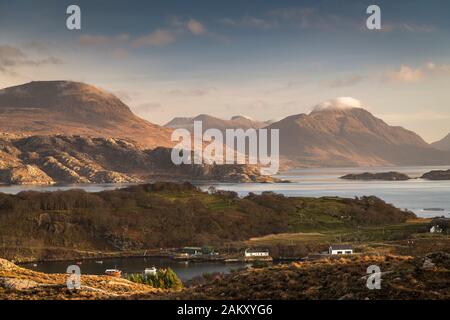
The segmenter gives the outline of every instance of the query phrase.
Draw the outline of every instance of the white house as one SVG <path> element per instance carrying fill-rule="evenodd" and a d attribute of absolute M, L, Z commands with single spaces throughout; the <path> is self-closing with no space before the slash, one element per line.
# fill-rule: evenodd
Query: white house
<path fill-rule="evenodd" d="M 330 245 L 329 248 L 329 254 L 332 255 L 340 255 L 353 254 L 353 248 L 349 245 Z"/>
<path fill-rule="evenodd" d="M 430 228 L 430 233 L 442 233 L 443 229 L 438 225 L 435 225 Z"/>
<path fill-rule="evenodd" d="M 245 256 L 246 258 L 253 257 L 269 257 L 269 250 L 263 249 L 255 249 L 247 248 L 245 251 Z"/>
<path fill-rule="evenodd" d="M 158 270 L 154 267 L 150 268 L 145 268 L 144 273 L 146 275 L 156 275 L 157 271 Z"/>

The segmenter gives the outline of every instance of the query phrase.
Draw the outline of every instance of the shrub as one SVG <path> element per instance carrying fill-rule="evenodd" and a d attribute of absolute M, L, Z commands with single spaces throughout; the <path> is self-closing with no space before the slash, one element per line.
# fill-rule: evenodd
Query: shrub
<path fill-rule="evenodd" d="M 155 288 L 169 289 L 173 289 L 180 290 L 183 286 L 182 282 L 171 268 L 165 269 L 160 269 L 154 274 L 131 274 L 126 277 L 129 280 L 133 282 L 149 285 Z"/>

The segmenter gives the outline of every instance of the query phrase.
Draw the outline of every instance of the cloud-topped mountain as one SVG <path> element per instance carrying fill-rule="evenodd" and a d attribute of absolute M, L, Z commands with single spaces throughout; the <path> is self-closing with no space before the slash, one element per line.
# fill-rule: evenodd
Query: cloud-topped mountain
<path fill-rule="evenodd" d="M 193 130 L 194 121 L 202 121 L 202 125 L 204 130 L 215 128 L 223 131 L 226 129 L 247 129 L 251 128 L 258 129 L 266 126 L 270 124 L 269 122 L 262 122 L 253 120 L 243 116 L 234 116 L 228 120 L 222 119 L 205 114 L 201 114 L 195 117 L 177 117 L 173 119 L 164 126 L 166 127 L 175 129 L 180 128 L 184 128 L 191 131 Z"/>
<path fill-rule="evenodd" d="M 2 132 L 26 134 L 73 134 L 88 135 L 100 137 L 115 137 L 132 139 L 148 147 L 163 146 L 170 146 L 170 130 L 151 123 L 134 115 L 127 105 L 113 95 L 96 87 L 82 83 L 67 81 L 34 81 L 29 83 L 0 90 L 0 125 Z"/>
<path fill-rule="evenodd" d="M 388 165 L 419 165 L 450 164 L 450 153 L 434 149 L 419 136 L 413 132 L 397 126 L 391 126 L 362 108 L 348 107 L 338 107 L 331 103 L 314 109 L 310 114 L 299 114 L 290 116 L 272 124 L 267 128 L 275 128 L 280 130 L 280 152 L 285 164 L 305 166 L 365 166 Z"/>
<path fill-rule="evenodd" d="M 431 145 L 435 148 L 440 150 L 449 151 L 450 151 L 450 132 L 447 136 L 440 140 L 432 143 Z"/>

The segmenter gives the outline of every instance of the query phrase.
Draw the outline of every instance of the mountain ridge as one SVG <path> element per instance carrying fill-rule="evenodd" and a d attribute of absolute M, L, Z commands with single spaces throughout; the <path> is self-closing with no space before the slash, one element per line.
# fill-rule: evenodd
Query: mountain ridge
<path fill-rule="evenodd" d="M 55 81 L 34 81 L 21 85 L 0 89 L 0 125 L 3 132 L 15 133 L 31 135 L 41 134 L 75 134 L 102 137 L 115 137 L 132 139 L 148 147 L 165 146 L 172 145 L 170 138 L 171 130 L 154 124 L 135 115 L 130 108 L 114 95 L 94 86 L 78 82 L 59 80 Z"/>
<path fill-rule="evenodd" d="M 450 132 L 449 134 L 440 140 L 439 140 L 435 142 L 431 143 L 432 146 L 440 150 L 449 151 L 450 151 Z"/>

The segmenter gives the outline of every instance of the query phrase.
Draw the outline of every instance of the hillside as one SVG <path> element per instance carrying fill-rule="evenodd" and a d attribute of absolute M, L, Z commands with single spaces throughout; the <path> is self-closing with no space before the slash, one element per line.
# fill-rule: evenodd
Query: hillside
<path fill-rule="evenodd" d="M 0 125 L 2 132 L 30 135 L 53 135 L 57 134 L 76 135 L 86 135 L 109 138 L 109 137 L 132 139 L 147 147 L 164 146 L 170 146 L 170 130 L 151 123 L 136 116 L 131 111 L 125 104 L 112 94 L 90 85 L 82 83 L 69 81 L 34 81 L 29 83 L 0 90 Z"/>
<path fill-rule="evenodd" d="M 362 108 L 350 108 L 344 109 L 329 108 L 315 110 L 308 114 L 301 114 L 290 116 L 272 124 L 267 128 L 280 129 L 280 153 L 286 165 L 297 166 L 370 166 L 393 165 L 425 165 L 450 164 L 450 153 L 434 149 L 415 133 L 400 127 L 391 126 Z"/>
<path fill-rule="evenodd" d="M 440 150 L 449 151 L 450 151 L 450 132 L 447 136 L 440 140 L 432 143 L 431 145 L 435 148 Z"/>
<path fill-rule="evenodd" d="M 360 199 L 322 198 L 290 198 L 270 193 L 239 198 L 235 193 L 218 191 L 210 195 L 189 184 L 156 183 L 130 187 L 118 190 L 89 193 L 81 190 L 61 191 L 48 193 L 32 192 L 22 192 L 16 195 L 0 194 L 0 242 L 0 257 L 17 261 L 33 259 L 77 258 L 108 253 L 126 253 L 130 251 L 211 244 L 219 246 L 229 242 L 240 241 L 271 234 L 294 232 L 318 232 L 330 230 L 353 230 L 357 226 L 377 226 L 402 223 L 415 216 L 411 213 L 404 212 L 374 197 L 364 197 Z"/>
<path fill-rule="evenodd" d="M 450 254 L 439 252 L 420 257 L 400 256 L 393 255 L 377 256 L 353 256 L 336 259 L 325 259 L 308 262 L 300 262 L 257 269 L 246 270 L 223 276 L 217 276 L 213 281 L 169 296 L 172 298 L 183 299 L 213 299 L 266 300 L 275 299 L 288 300 L 390 300 L 434 300 L 439 299 L 446 300 L 450 299 Z M 371 265 L 378 265 L 382 272 L 381 290 L 368 290 L 366 286 L 367 278 L 366 270 Z"/>
<path fill-rule="evenodd" d="M 72 299 L 81 300 L 100 299 L 123 299 L 135 294 L 146 295 L 164 292 L 163 290 L 136 283 L 123 279 L 106 276 L 85 275 L 81 275 L 81 290 L 75 291 L 68 290 L 66 284 L 67 274 L 46 274 L 22 268 L 4 259 L 0 259 L 0 299 L 17 300 L 55 299 L 59 300 Z"/>
<path fill-rule="evenodd" d="M 242 270 L 226 275 L 216 275 L 205 276 L 206 283 L 178 290 L 159 289 L 121 279 L 104 276 L 81 275 L 81 290 L 71 291 L 66 288 L 67 274 L 45 274 L 21 268 L 6 260 L 0 258 L 0 299 L 14 300 L 41 299 L 96 299 L 146 299 L 199 300 L 203 299 L 230 300 L 236 299 L 243 300 L 370 300 L 450 300 L 450 254 L 443 252 L 434 252 L 418 257 L 391 255 L 364 255 L 278 265 L 269 267 Z M 382 271 L 381 290 L 368 290 L 366 286 L 367 280 L 366 270 L 371 265 L 378 265 Z"/>
<path fill-rule="evenodd" d="M 64 183 L 122 183 L 146 181 L 151 179 L 168 180 L 209 180 L 229 182 L 275 182 L 279 180 L 270 177 L 261 175 L 258 168 L 244 165 L 224 165 L 206 164 L 198 165 L 190 164 L 175 166 L 170 159 L 171 148 L 158 147 L 152 150 L 143 148 L 133 141 L 127 139 L 61 135 L 43 136 L 20 136 L 0 135 L 0 183 L 11 184 L 41 184 Z"/>

